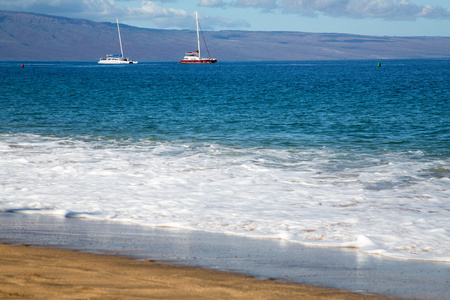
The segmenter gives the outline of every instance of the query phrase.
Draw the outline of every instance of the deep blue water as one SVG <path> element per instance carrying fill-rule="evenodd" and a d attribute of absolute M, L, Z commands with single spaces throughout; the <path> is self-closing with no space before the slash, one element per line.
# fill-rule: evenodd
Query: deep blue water
<path fill-rule="evenodd" d="M 0 211 L 23 212 L 130 222 L 147 226 L 163 226 L 282 239 L 304 243 L 340 247 L 358 247 L 362 252 L 404 259 L 449 262 L 450 136 L 450 60 L 386 60 L 377 68 L 377 61 L 226 62 L 208 65 L 181 65 L 175 62 L 153 63 L 119 66 L 103 66 L 93 62 L 28 62 L 21 69 L 21 62 L 0 62 L 2 74 L 0 81 Z"/>
<path fill-rule="evenodd" d="M 169 62 L 119 66 L 101 66 L 93 62 L 27 62 L 22 69 L 19 62 L 1 62 L 0 133 L 28 133 L 66 137 L 71 136 L 87 139 L 117 139 L 131 142 L 135 139 L 174 140 L 192 142 L 212 142 L 239 147 L 289 148 L 313 147 L 325 147 L 356 151 L 424 151 L 431 155 L 448 156 L 450 147 L 450 60 L 387 60 L 379 68 L 376 61 L 222 62 L 212 65 L 183 65 Z"/>

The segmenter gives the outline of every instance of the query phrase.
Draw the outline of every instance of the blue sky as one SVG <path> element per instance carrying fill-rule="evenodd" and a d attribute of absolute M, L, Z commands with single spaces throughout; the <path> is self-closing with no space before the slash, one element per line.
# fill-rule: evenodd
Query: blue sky
<path fill-rule="evenodd" d="M 195 25 L 193 17 L 195 10 L 199 12 L 200 22 L 204 30 L 296 31 L 311 32 L 346 33 L 385 36 L 450 36 L 450 0 L 444 0 L 182 0 L 165 0 L 153 1 L 131 0 L 0 0 L 0 10 L 24 11 L 100 21 L 114 22 L 117 16 L 121 23 L 140 27 L 171 29 L 193 29 Z"/>

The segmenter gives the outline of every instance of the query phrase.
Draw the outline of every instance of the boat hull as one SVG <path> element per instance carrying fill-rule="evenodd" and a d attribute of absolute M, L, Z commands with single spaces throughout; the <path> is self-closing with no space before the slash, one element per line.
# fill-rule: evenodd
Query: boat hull
<path fill-rule="evenodd" d="M 119 61 L 121 62 L 115 61 L 99 61 L 98 64 L 111 64 L 115 65 L 122 64 L 136 64 L 139 62 L 135 61 Z"/>
<path fill-rule="evenodd" d="M 195 64 L 212 63 L 217 63 L 217 59 L 195 59 L 190 60 L 182 60 L 178 63 L 185 64 Z"/>

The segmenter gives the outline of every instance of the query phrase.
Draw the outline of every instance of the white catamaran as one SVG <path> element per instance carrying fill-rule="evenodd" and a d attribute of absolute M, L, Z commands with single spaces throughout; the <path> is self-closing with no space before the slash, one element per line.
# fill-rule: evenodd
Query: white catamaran
<path fill-rule="evenodd" d="M 119 39 L 121 54 L 114 54 L 116 55 L 108 54 L 107 53 L 106 58 L 100 58 L 99 62 L 97 63 L 102 64 L 137 64 L 138 62 L 139 61 L 134 61 L 129 58 L 124 58 L 123 55 L 123 51 L 121 37 L 120 33 L 119 22 L 117 18 L 116 17 Z"/>
<path fill-rule="evenodd" d="M 184 64 L 191 63 L 216 63 L 218 59 L 212 58 L 210 57 L 208 49 L 202 31 L 203 41 L 204 39 L 206 49 L 208 53 L 209 58 L 201 58 L 200 51 L 200 46 L 199 29 L 198 14 L 196 10 L 196 16 L 197 36 L 197 51 L 189 52 L 186 53 L 184 57 L 180 62 L 181 63 L 186 63 Z"/>

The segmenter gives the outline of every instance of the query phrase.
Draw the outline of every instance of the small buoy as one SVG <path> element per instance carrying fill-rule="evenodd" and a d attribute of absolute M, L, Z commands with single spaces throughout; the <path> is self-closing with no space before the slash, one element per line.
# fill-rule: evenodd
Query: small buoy
<path fill-rule="evenodd" d="M 22 64 L 21 66 L 23 69 L 24 65 L 24 64 Z"/>
<path fill-rule="evenodd" d="M 382 63 L 378 62 L 378 67 L 381 67 L 381 64 Z"/>

